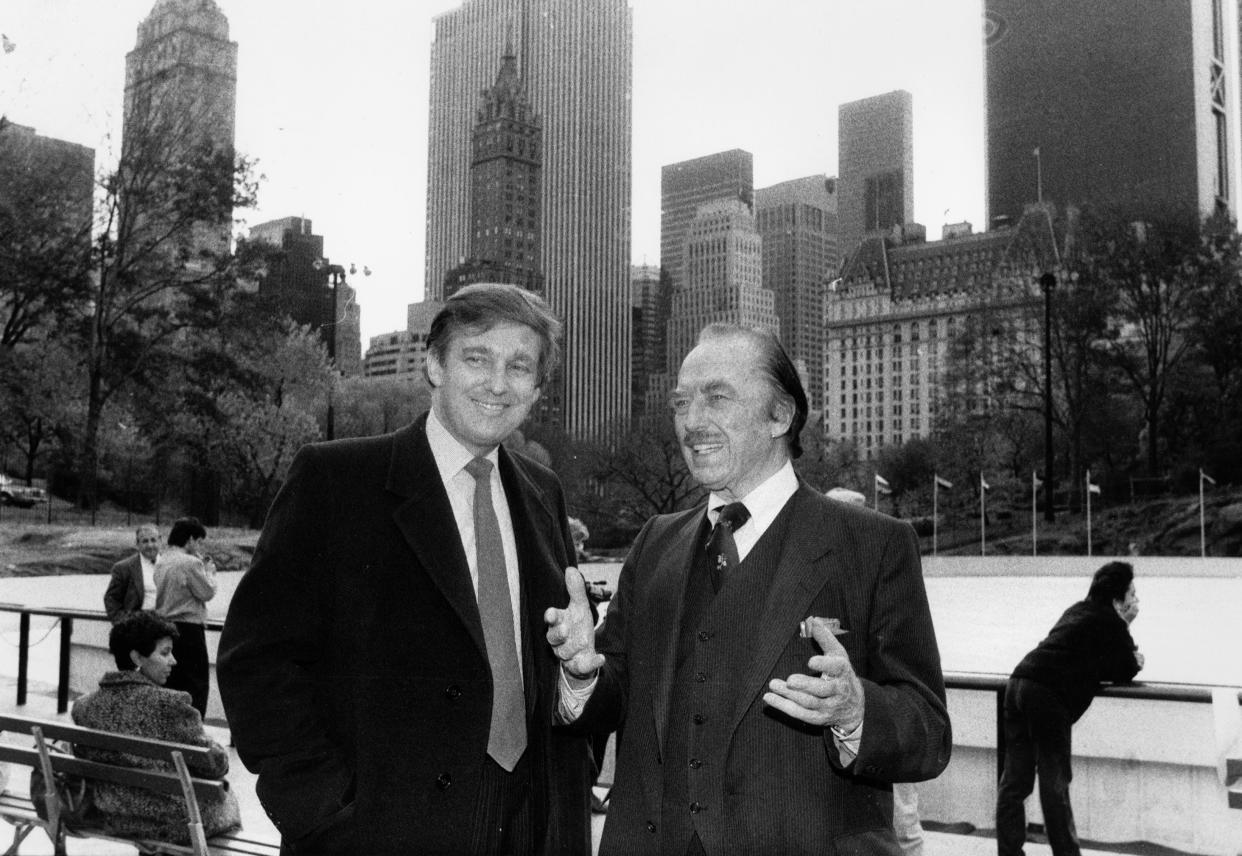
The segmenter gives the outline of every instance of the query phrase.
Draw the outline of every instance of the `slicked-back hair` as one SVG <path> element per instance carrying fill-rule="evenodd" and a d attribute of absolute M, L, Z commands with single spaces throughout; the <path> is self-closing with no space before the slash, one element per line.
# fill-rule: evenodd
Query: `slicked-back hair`
<path fill-rule="evenodd" d="M 137 611 L 129 614 L 112 627 L 109 636 L 109 649 L 113 656 L 118 669 L 128 672 L 137 668 L 130 656 L 130 651 L 136 651 L 144 657 L 150 657 L 160 639 L 169 638 L 175 642 L 179 638 L 179 633 L 175 625 L 157 614 L 149 611 Z"/>
<path fill-rule="evenodd" d="M 1102 605 L 1108 605 L 1117 600 L 1124 600 L 1134 577 L 1133 566 L 1128 562 L 1114 561 L 1106 564 L 1097 570 L 1093 576 L 1087 598 Z"/>
<path fill-rule="evenodd" d="M 192 516 L 177 519 L 173 524 L 168 537 L 168 544 L 172 546 L 184 547 L 191 538 L 205 538 L 207 533 L 205 528 L 197 518 Z"/>
<path fill-rule="evenodd" d="M 807 397 L 797 370 L 778 338 L 768 330 L 727 323 L 713 323 L 705 327 L 698 336 L 698 343 L 713 339 L 731 337 L 741 337 L 753 343 L 759 349 L 761 362 L 760 369 L 768 381 L 773 400 L 773 406 L 780 403 L 790 407 L 793 413 L 789 428 L 785 435 L 791 459 L 796 459 L 803 453 L 799 436 L 808 418 L 809 406 Z"/>
<path fill-rule="evenodd" d="M 537 385 L 541 386 L 555 371 L 561 360 L 563 325 L 540 296 L 515 285 L 496 283 L 476 283 L 464 287 L 449 298 L 432 322 L 427 341 L 427 350 L 440 364 L 444 365 L 451 340 L 461 331 L 484 332 L 502 323 L 525 325 L 537 334 L 541 344 L 538 362 Z"/>

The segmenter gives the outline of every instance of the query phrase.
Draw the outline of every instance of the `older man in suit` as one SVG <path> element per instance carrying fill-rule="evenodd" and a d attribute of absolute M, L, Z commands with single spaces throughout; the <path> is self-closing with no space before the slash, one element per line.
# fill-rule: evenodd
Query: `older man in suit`
<path fill-rule="evenodd" d="M 300 451 L 270 512 L 251 565 L 232 601 L 221 640 L 218 679 L 240 758 L 258 775 L 257 794 L 279 830 L 287 853 L 589 854 L 589 750 L 586 739 L 553 728 L 559 663 L 543 638 L 545 610 L 568 603 L 567 576 L 581 588 L 561 485 L 549 469 L 499 446 L 524 420 L 559 360 L 560 325 L 540 298 L 515 286 L 475 284 L 454 294 L 431 324 L 425 372 L 433 389 L 431 411 L 392 435 L 311 445 Z"/>
<path fill-rule="evenodd" d="M 128 615 L 139 610 L 149 610 L 154 608 L 156 597 L 156 589 L 154 581 L 154 566 L 159 553 L 159 531 L 154 525 L 146 524 L 137 528 L 135 532 L 136 553 L 114 564 L 111 569 L 111 577 L 104 596 L 104 607 L 110 621 L 115 624 Z"/>
<path fill-rule="evenodd" d="M 625 722 L 601 850 L 602 856 L 657 854 L 899 854 L 892 827 L 892 783 L 933 778 L 948 764 L 951 742 L 940 664 L 921 573 L 916 538 L 909 527 L 880 514 L 834 502 L 798 480 L 791 466 L 808 406 L 796 371 L 775 336 L 730 325 L 712 325 L 682 364 L 672 402 L 677 435 L 691 474 L 712 492 L 705 506 L 654 518 L 641 530 L 622 570 L 618 587 L 596 641 L 579 594 L 566 609 L 549 609 L 547 635 L 564 664 L 560 717 L 586 730 L 607 730 Z"/>

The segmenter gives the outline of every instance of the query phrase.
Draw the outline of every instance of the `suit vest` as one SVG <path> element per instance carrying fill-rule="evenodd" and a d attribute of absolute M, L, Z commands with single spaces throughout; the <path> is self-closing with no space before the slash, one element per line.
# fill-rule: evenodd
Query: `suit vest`
<path fill-rule="evenodd" d="M 724 821 L 722 800 L 724 768 L 730 736 L 729 729 L 740 690 L 737 685 L 749 666 L 754 625 L 760 618 L 775 574 L 790 515 L 788 503 L 741 563 L 728 572 L 719 592 L 713 592 L 705 546 L 709 533 L 706 523 L 700 528 L 688 578 L 678 641 L 663 759 L 662 853 L 683 856 L 696 832 L 703 843 L 719 839 Z"/>

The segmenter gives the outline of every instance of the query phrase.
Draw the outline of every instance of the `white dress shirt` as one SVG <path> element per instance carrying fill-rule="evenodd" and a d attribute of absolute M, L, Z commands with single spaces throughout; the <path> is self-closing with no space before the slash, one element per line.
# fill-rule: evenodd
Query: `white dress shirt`
<path fill-rule="evenodd" d="M 450 434 L 432 411 L 427 415 L 426 432 L 431 451 L 447 493 L 464 550 L 477 600 L 479 577 L 474 519 L 475 478 L 464 468 L 476 457 Z M 485 456 L 493 465 L 491 472 L 491 494 L 503 546 L 514 625 L 514 638 L 518 648 L 520 667 L 521 663 L 521 639 L 520 578 L 516 543 L 510 509 L 499 472 L 498 451 L 494 448 Z"/>
<path fill-rule="evenodd" d="M 156 602 L 157 591 L 154 576 L 155 562 L 139 554 L 141 570 L 143 580 L 144 592 L 141 609 L 147 611 L 153 610 Z"/>

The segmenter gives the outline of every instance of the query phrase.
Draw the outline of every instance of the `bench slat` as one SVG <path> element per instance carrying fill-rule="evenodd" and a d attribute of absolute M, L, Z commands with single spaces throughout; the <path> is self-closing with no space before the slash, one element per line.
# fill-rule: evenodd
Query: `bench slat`
<path fill-rule="evenodd" d="M 198 761 L 209 763 L 211 756 L 210 750 L 204 747 L 114 733 L 53 721 L 45 721 L 3 713 L 0 717 L 0 731 L 18 732 L 24 735 L 31 733 L 31 728 L 36 726 L 41 728 L 46 738 L 50 740 L 63 740 L 96 748 L 127 753 L 171 762 L 171 751 L 180 751 L 187 762 Z"/>
<path fill-rule="evenodd" d="M 181 786 L 175 774 L 159 771 L 121 767 L 53 753 L 50 755 L 54 771 L 146 789 L 175 796 L 182 796 Z M 38 752 L 34 749 L 0 744 L 0 760 L 36 768 L 39 764 Z M 219 799 L 228 788 L 226 782 L 194 778 L 192 781 L 197 798 L 212 797 Z"/>

